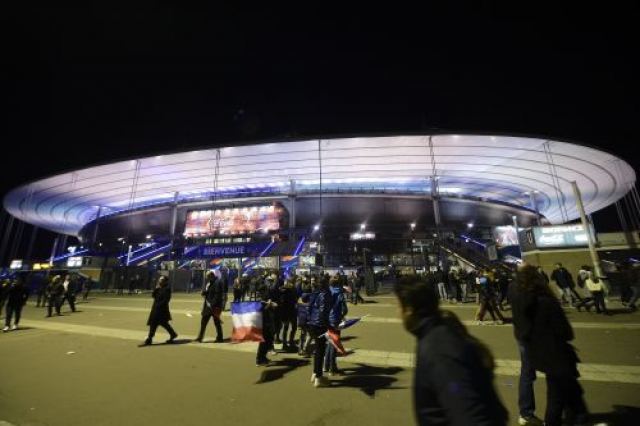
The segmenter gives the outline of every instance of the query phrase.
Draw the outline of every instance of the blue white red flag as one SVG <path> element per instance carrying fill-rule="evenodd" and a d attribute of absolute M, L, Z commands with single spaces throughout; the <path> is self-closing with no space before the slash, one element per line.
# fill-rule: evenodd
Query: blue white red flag
<path fill-rule="evenodd" d="M 232 342 L 237 343 L 248 341 L 254 341 L 263 342 L 263 322 L 262 311 L 263 307 L 261 302 L 232 302 L 231 308 L 233 328 L 232 333 Z"/>
<path fill-rule="evenodd" d="M 344 355 L 346 354 L 346 351 L 341 342 L 340 337 L 339 331 L 334 331 L 336 330 L 329 329 L 324 335 L 327 340 L 336 350 L 339 354 Z"/>
<path fill-rule="evenodd" d="M 361 317 L 357 317 L 359 318 L 347 319 L 343 320 L 338 326 L 338 330 L 339 328 L 340 330 L 348 328 L 352 326 L 358 322 L 363 318 Z"/>

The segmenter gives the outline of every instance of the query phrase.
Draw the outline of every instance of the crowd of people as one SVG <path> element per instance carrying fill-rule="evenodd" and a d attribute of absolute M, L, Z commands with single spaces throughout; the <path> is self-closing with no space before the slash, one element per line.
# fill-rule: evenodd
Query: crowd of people
<path fill-rule="evenodd" d="M 332 375 L 341 374 L 337 364 L 337 352 L 333 345 L 327 343 L 327 334 L 329 330 L 339 335 L 339 325 L 348 313 L 347 302 L 355 304 L 365 302 L 360 293 L 363 283 L 363 277 L 354 273 L 350 277 L 340 273 L 335 275 L 323 274 L 318 276 L 302 275 L 287 277 L 274 272 L 236 278 L 233 284 L 234 302 L 248 300 L 260 302 L 262 307 L 262 341 L 257 348 L 256 365 L 267 366 L 271 362 L 266 355 L 276 353 L 275 344 L 279 344 L 284 352 L 297 353 L 304 357 L 313 357 L 314 370 L 311 380 L 315 388 L 328 385 L 324 372 Z M 203 298 L 200 327 L 196 342 L 202 342 L 209 322 L 213 322 L 216 334 L 215 343 L 224 342 L 221 317 L 226 305 L 225 298 L 228 276 L 218 269 L 207 273 L 206 281 L 201 294 Z M 168 343 L 173 343 L 178 335 L 169 323 L 171 316 L 169 308 L 171 293 L 168 279 L 161 275 L 152 294 L 154 300 L 148 320 L 149 334 L 142 346 L 151 345 L 158 326 L 165 328 L 169 335 Z"/>
<path fill-rule="evenodd" d="M 509 310 L 521 362 L 518 402 L 519 410 L 518 425 L 544 424 L 537 416 L 533 384 L 538 372 L 546 375 L 547 399 L 544 425 L 585 424 L 589 415 L 578 378 L 578 357 L 571 343 L 575 335 L 563 309 L 563 305 L 608 314 L 605 297 L 608 289 L 603 280 L 588 266 L 581 267 L 576 279 L 558 262 L 549 277 L 542 268 L 523 263 L 514 271 L 501 266 L 495 269 L 465 270 L 454 264 L 446 273 L 439 268 L 426 274 L 397 277 L 395 287 L 404 326 L 418 340 L 414 394 L 416 414 L 419 424 L 452 424 L 503 425 L 507 423 L 507 413 L 493 386 L 493 358 L 488 348 L 469 333 L 454 313 L 440 309 L 441 303 L 468 303 L 475 298 L 478 308 L 475 318 L 480 325 L 488 312 L 495 324 L 502 324 L 504 311 Z M 203 342 L 208 322 L 213 322 L 216 334 L 215 343 L 224 341 L 221 316 L 227 305 L 227 293 L 231 288 L 234 302 L 250 301 L 259 302 L 262 307 L 262 340 L 257 347 L 256 366 L 270 366 L 269 354 L 276 353 L 275 344 L 282 345 L 280 350 L 313 359 L 311 381 L 316 388 L 330 385 L 326 375 L 339 375 L 336 349 L 329 341 L 329 333 L 340 335 L 340 325 L 348 313 L 348 303 L 364 303 L 360 293 L 364 285 L 363 274 L 285 275 L 276 271 L 233 277 L 224 270 L 208 271 L 201 293 L 203 300 L 199 332 L 195 342 Z M 37 306 L 48 307 L 47 315 L 58 314 L 65 301 L 74 312 L 77 292 L 88 296 L 91 281 L 73 274 L 52 276 L 44 285 L 37 287 Z M 142 346 L 152 344 L 157 328 L 162 326 L 170 336 L 166 343 L 174 343 L 179 334 L 170 325 L 171 286 L 166 275 L 160 275 L 152 293 L 153 303 L 148 320 L 149 334 Z M 5 331 L 17 328 L 22 308 L 30 294 L 20 277 L 0 282 L 0 314 L 6 303 Z M 631 311 L 636 310 L 640 273 L 624 264 L 621 269 L 629 288 L 622 300 Z M 553 280 L 558 290 L 549 285 Z"/>

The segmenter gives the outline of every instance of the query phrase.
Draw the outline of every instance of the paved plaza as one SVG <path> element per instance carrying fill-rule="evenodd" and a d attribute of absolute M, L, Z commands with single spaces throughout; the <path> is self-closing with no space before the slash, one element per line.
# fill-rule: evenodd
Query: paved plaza
<path fill-rule="evenodd" d="M 268 368 L 255 367 L 256 344 L 213 343 L 215 330 L 210 324 L 204 344 L 192 343 L 200 324 L 201 297 L 196 294 L 174 294 L 171 304 L 174 327 L 179 334 L 178 345 L 161 344 L 167 338 L 160 329 L 153 347 L 137 347 L 146 337 L 146 321 L 152 300 L 148 294 L 130 296 L 96 293 L 85 303 L 78 303 L 78 313 L 65 312 L 63 317 L 45 318 L 45 309 L 35 307 L 31 300 L 24 309 L 21 330 L 0 334 L 0 425 L 202 425 L 414 425 L 411 392 L 414 340 L 403 328 L 398 318 L 399 309 L 393 295 L 385 294 L 368 299 L 368 303 L 349 307 L 349 317 L 366 315 L 363 321 L 344 333 L 344 345 L 353 352 L 338 361 L 345 375 L 332 378 L 331 387 L 316 389 L 309 382 L 311 371 L 310 360 L 293 354 L 281 353 L 270 357 L 275 363 Z M 576 333 L 575 345 L 583 362 L 579 367 L 589 409 L 611 424 L 638 424 L 640 406 L 640 314 L 623 313 L 613 301 L 614 315 L 609 317 L 566 309 Z M 518 354 L 511 325 L 476 325 L 472 320 L 476 304 L 446 305 L 460 317 L 473 334 L 489 345 L 497 361 L 495 385 L 510 413 L 511 425 L 517 421 Z M 542 378 L 536 382 L 537 413 L 543 416 L 545 384 Z M 225 338 L 231 333 L 231 319 L 225 311 Z"/>

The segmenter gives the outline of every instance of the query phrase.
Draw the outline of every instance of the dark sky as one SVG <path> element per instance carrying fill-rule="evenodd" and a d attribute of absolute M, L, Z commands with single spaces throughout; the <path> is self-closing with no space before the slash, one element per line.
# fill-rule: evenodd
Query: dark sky
<path fill-rule="evenodd" d="M 432 7 L 394 12 L 388 9 L 332 10 L 328 7 L 311 10 L 252 10 L 246 5 L 240 10 L 224 10 L 215 5 L 208 10 L 180 9 L 140 0 L 120 9 L 107 2 L 75 8 L 26 6 L 3 13 L 2 136 L 4 150 L 0 194 L 22 182 L 76 167 L 137 155 L 273 137 L 440 130 L 534 134 L 583 142 L 614 151 L 638 169 L 640 162 L 635 154 L 639 95 L 637 63 L 638 9 L 579 9 L 564 5 L 545 10 L 501 9 L 479 1 L 472 9 Z M 611 219 L 597 218 L 607 227 Z"/>

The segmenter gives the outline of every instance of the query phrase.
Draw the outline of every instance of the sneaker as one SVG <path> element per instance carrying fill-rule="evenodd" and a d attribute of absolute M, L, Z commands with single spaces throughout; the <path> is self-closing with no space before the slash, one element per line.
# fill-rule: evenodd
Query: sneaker
<path fill-rule="evenodd" d="M 501 320 L 498 320 L 493 323 L 496 325 L 502 325 L 505 323 Z"/>
<path fill-rule="evenodd" d="M 10 331 L 9 330 L 9 326 L 5 326 L 2 330 L 4 332 Z"/>
<path fill-rule="evenodd" d="M 314 373 L 312 373 L 311 378 L 311 383 L 314 383 L 316 378 L 316 374 Z"/>
<path fill-rule="evenodd" d="M 542 426 L 544 423 L 541 419 L 537 418 L 534 414 L 534 416 L 527 417 L 519 416 L 518 420 L 518 424 L 522 426 L 532 425 L 533 426 Z"/>
<path fill-rule="evenodd" d="M 167 344 L 171 344 L 174 343 L 175 339 L 179 336 L 177 334 L 173 336 L 172 336 L 167 340 L 166 341 Z"/>
<path fill-rule="evenodd" d="M 256 361 L 256 366 L 260 367 L 264 367 L 269 365 L 271 362 L 268 358 L 264 358 L 264 359 Z"/>
<path fill-rule="evenodd" d="M 18 328 L 18 327 L 15 323 L 11 328 L 11 330 L 17 330 Z"/>
<path fill-rule="evenodd" d="M 313 384 L 315 388 L 326 387 L 330 386 L 330 382 L 326 377 L 322 376 L 320 377 L 316 377 Z"/>

